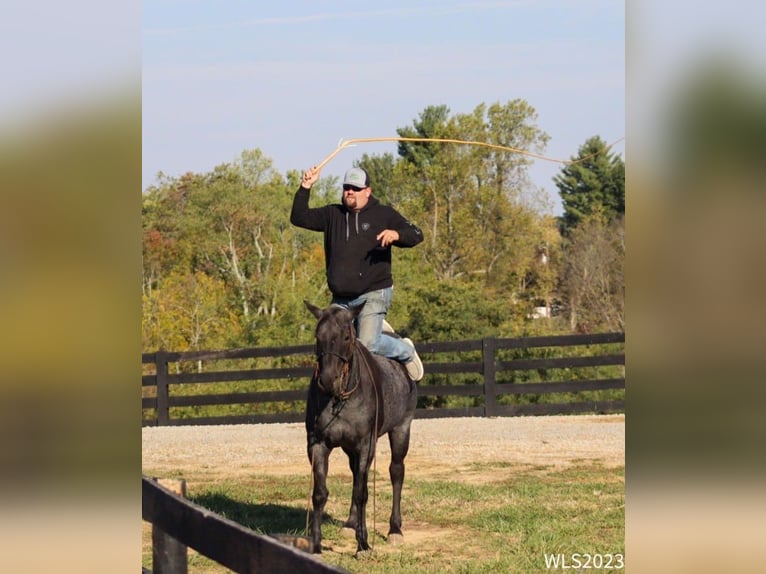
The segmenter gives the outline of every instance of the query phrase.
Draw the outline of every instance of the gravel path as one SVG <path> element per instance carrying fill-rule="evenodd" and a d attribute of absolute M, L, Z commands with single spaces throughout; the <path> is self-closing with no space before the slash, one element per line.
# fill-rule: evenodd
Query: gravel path
<path fill-rule="evenodd" d="M 422 419 L 413 421 L 410 450 L 406 461 L 408 475 L 440 474 L 462 469 L 464 478 L 469 479 L 471 463 L 498 463 L 506 467 L 562 467 L 590 460 L 611 467 L 624 465 L 624 415 L 578 415 L 574 416 Z M 303 423 L 287 424 L 167 427 L 147 427 L 142 429 L 142 472 L 154 476 L 179 476 L 200 480 L 259 473 L 283 475 L 308 472 L 305 429 Z M 332 473 L 349 472 L 345 455 L 337 448 L 331 456 Z M 387 466 L 391 454 L 385 437 L 378 442 L 377 464 Z"/>

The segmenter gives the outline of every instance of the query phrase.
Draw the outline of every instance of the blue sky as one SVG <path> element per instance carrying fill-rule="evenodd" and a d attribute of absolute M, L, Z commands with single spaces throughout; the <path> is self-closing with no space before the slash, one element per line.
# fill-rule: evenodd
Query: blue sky
<path fill-rule="evenodd" d="M 280 172 L 318 164 L 334 150 L 341 139 L 397 136 L 395 129 L 411 125 L 428 105 L 447 105 L 453 114 L 470 112 L 478 105 L 524 99 L 538 111 L 537 125 L 551 136 L 545 155 L 568 160 L 590 136 L 598 135 L 609 144 L 625 136 L 625 9 L 622 0 L 447 1 L 367 3 L 344 1 L 286 1 L 280 2 L 157 0 L 142 5 L 143 187 L 155 182 L 159 170 L 172 177 L 188 171 L 207 172 L 220 163 L 232 161 L 245 149 L 260 148 Z M 326 166 L 323 174 L 340 175 L 362 154 L 396 153 L 394 143 L 373 143 L 345 149 Z M 529 170 L 534 183 L 557 197 L 552 179 L 562 165 L 538 160 Z M 623 155 L 624 143 L 612 149 Z"/>

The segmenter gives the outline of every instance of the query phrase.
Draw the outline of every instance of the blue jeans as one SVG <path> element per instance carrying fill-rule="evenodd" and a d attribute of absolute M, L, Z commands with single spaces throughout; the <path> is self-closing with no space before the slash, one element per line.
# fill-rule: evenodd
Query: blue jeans
<path fill-rule="evenodd" d="M 334 296 L 332 300 L 333 304 L 341 305 L 347 308 L 353 308 L 365 304 L 357 320 L 356 330 L 358 339 L 372 352 L 401 362 L 406 363 L 413 359 L 412 348 L 397 337 L 393 337 L 382 333 L 382 324 L 393 298 L 393 287 L 368 292 L 355 298 L 346 298 Z"/>

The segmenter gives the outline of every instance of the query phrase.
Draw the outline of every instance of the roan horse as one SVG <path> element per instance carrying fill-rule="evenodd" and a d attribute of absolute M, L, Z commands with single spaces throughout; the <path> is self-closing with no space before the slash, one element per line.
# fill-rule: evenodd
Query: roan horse
<path fill-rule="evenodd" d="M 410 430 L 417 402 L 417 389 L 402 364 L 372 353 L 356 340 L 354 322 L 362 307 L 351 310 L 334 304 L 323 310 L 304 300 L 305 305 L 318 320 L 316 331 L 317 367 L 309 388 L 306 411 L 307 448 L 313 474 L 311 541 L 313 553 L 321 553 L 321 525 L 328 494 L 326 483 L 329 456 L 334 447 L 341 447 L 348 457 L 353 477 L 353 490 L 349 516 L 343 527 L 354 529 L 357 543 L 357 553 L 370 550 L 366 520 L 366 506 L 368 499 L 368 475 L 378 437 L 388 433 L 391 453 L 389 473 L 393 489 L 393 501 L 388 540 L 395 543 L 402 536 L 400 505 L 405 469 L 404 460 L 409 448 Z"/>

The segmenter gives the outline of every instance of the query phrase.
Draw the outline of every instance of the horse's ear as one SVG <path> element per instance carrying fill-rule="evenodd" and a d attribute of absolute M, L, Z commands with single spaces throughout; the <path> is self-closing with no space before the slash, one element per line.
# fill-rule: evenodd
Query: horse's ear
<path fill-rule="evenodd" d="M 318 319 L 320 318 L 322 311 L 323 310 L 316 306 L 305 300 L 304 299 L 304 304 L 313 315 Z"/>

